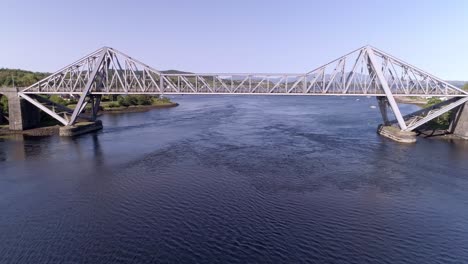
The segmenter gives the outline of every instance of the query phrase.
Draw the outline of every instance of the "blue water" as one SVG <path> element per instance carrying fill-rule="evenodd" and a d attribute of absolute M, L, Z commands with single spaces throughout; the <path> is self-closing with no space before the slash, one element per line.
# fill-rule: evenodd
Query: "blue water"
<path fill-rule="evenodd" d="M 0 263 L 468 263 L 468 143 L 419 138 L 417 143 L 409 145 L 399 144 L 381 137 L 374 132 L 381 119 L 374 98 L 251 96 L 181 96 L 173 99 L 180 103 L 179 107 L 141 113 L 107 114 L 100 117 L 106 127 L 102 131 L 70 139 L 57 137 L 0 139 Z M 409 112 L 416 107 L 402 106 L 403 112 Z"/>

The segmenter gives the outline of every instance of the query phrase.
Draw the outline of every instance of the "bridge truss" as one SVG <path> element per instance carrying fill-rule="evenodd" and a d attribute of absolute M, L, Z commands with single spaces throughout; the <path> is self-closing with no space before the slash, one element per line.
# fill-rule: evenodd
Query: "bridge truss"
<path fill-rule="evenodd" d="M 364 46 L 307 73 L 201 73 L 167 72 L 157 70 L 113 48 L 104 47 L 65 67 L 20 92 L 19 96 L 27 100 L 65 125 L 73 125 L 79 117 L 86 117 L 82 113 L 88 103 L 93 109 L 91 119 L 95 118 L 102 95 L 123 94 L 155 94 L 159 95 L 182 94 L 230 94 L 253 95 L 320 95 L 343 96 L 376 96 L 379 100 L 379 104 L 385 123 L 398 125 L 401 130 L 411 131 L 433 119 L 463 104 L 468 101 L 468 93 L 420 69 L 371 46 Z M 432 96 L 452 98 L 443 103 L 423 111 L 419 111 L 403 117 L 394 96 L 428 97 Z M 69 109 L 63 106 L 58 106 L 39 95 L 54 94 L 80 96 L 76 109 Z M 389 107 L 397 119 L 389 122 L 387 114 Z"/>

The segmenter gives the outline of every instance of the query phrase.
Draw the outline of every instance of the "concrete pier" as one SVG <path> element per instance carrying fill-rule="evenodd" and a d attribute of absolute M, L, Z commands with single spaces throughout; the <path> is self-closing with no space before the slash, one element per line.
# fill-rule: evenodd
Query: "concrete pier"
<path fill-rule="evenodd" d="M 94 132 L 92 131 L 97 131 L 103 128 L 102 123 L 100 120 L 96 120 L 98 121 L 90 122 L 79 122 L 72 126 L 66 126 L 60 127 L 59 134 L 61 136 L 68 136 L 66 137 L 81 135 L 87 133 Z"/>
<path fill-rule="evenodd" d="M 415 132 L 411 132 L 401 131 L 399 128 L 391 126 L 380 125 L 378 128 L 377 132 L 381 135 L 388 138 L 401 143 L 415 143 L 417 139 L 416 137 L 416 133 Z"/>
<path fill-rule="evenodd" d="M 451 125 L 451 130 L 453 134 L 454 135 L 461 138 L 468 139 L 468 103 L 465 103 L 465 104 L 461 106 L 455 114 Z"/>
<path fill-rule="evenodd" d="M 39 125 L 40 119 L 40 110 L 25 100 L 18 97 L 18 88 L 0 88 L 0 93 L 8 98 L 9 118 L 9 126 L 10 130 L 23 130 L 36 127 Z"/>

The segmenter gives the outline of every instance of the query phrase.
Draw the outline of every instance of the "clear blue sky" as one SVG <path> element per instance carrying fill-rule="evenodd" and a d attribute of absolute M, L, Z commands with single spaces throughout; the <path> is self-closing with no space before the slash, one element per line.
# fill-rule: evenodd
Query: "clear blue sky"
<path fill-rule="evenodd" d="M 20 68 L 38 71 L 54 71 L 95 50 L 104 45 L 116 48 L 160 70 L 177 69 L 198 72 L 305 72 L 363 45 L 370 44 L 447 80 L 468 80 L 468 0 L 443 1 L 439 0 L 417 1 L 392 0 L 388 1 L 365 0 L 357 1 L 274 1 L 223 1 L 219 0 L 165 1 L 84 1 L 34 1 L 0 0 L 0 67 Z"/>

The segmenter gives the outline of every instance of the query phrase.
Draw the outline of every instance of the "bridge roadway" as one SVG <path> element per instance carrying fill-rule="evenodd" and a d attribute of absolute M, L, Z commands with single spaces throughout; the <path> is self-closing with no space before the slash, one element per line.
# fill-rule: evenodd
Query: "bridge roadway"
<path fill-rule="evenodd" d="M 18 92 L 19 96 L 53 117 L 66 126 L 71 126 L 77 121 L 87 104 L 92 104 L 93 119 L 95 119 L 101 96 L 113 94 L 156 94 L 160 95 L 183 94 L 285 95 L 374 96 L 378 98 L 380 108 L 385 125 L 394 125 L 402 131 L 412 131 L 443 114 L 454 109 L 463 114 L 462 107 L 468 100 L 468 93 L 448 83 L 441 79 L 399 59 L 371 46 L 364 46 L 306 73 L 192 73 L 172 71 L 159 71 L 113 48 L 104 47 L 61 69 L 44 79 Z M 443 97 L 450 99 L 438 105 L 403 117 L 394 96 Z M 72 110 L 63 106 L 59 107 L 36 95 L 51 94 L 76 95 L 80 97 L 76 108 Z M 393 114 L 396 120 L 390 121 L 388 108 Z"/>

